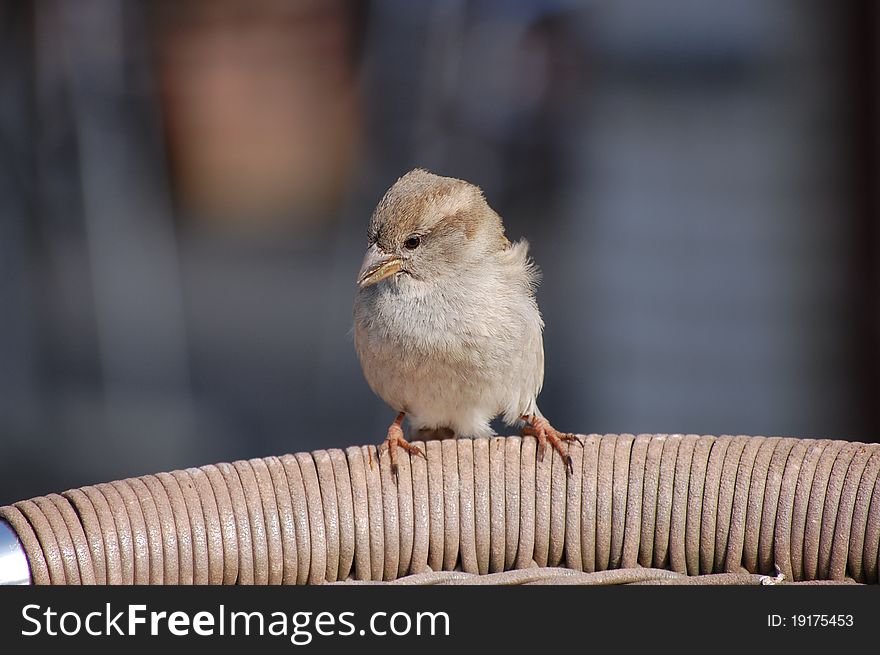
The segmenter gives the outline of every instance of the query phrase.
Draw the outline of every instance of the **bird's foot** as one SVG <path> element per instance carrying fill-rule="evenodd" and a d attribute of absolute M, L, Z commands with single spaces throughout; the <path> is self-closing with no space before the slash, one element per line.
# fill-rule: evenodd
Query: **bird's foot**
<path fill-rule="evenodd" d="M 396 476 L 398 475 L 397 452 L 398 447 L 402 448 L 407 451 L 410 455 L 417 455 L 427 459 L 426 454 L 419 447 L 409 443 L 405 438 L 401 425 L 403 417 L 402 412 L 395 421 L 389 426 L 386 438 L 382 445 L 386 447 L 389 454 L 391 472 Z"/>
<path fill-rule="evenodd" d="M 548 441 L 561 456 L 569 473 L 573 473 L 573 463 L 567 447 L 562 444 L 574 441 L 581 441 L 575 434 L 558 432 L 545 418 L 534 415 L 526 415 L 521 418 L 526 422 L 522 429 L 522 436 L 534 436 L 538 442 L 538 457 L 542 462 Z"/>

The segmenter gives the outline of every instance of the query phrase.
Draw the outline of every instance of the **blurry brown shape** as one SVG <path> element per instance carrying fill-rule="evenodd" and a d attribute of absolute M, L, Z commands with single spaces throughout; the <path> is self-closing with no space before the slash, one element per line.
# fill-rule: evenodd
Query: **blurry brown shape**
<path fill-rule="evenodd" d="M 240 231 L 273 232 L 287 224 L 308 231 L 332 212 L 345 188 L 356 149 L 359 130 L 359 104 L 355 78 L 356 18 L 352 3 L 341 0 L 256 0 L 248 3 L 231 0 L 192 0 L 185 2 L 161 2 L 156 9 L 157 72 L 177 200 L 185 216 Z"/>

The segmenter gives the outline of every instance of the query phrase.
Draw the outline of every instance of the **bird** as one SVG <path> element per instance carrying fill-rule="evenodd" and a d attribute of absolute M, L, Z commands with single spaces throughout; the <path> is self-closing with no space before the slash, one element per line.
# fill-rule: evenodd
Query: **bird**
<path fill-rule="evenodd" d="M 417 168 L 401 176 L 385 193 L 372 214 L 367 232 L 368 247 L 358 274 L 353 314 L 355 348 L 368 386 L 397 413 L 383 444 L 389 453 L 391 470 L 397 475 L 397 448 L 425 458 L 424 451 L 406 440 L 402 425 L 406 417 L 412 430 L 422 437 L 480 438 L 495 435 L 489 423 L 500 415 L 507 426 L 521 425 L 521 435 L 535 436 L 541 461 L 548 444 L 562 457 L 568 471 L 573 470 L 567 444 L 578 437 L 556 430 L 539 410 L 536 402 L 544 381 L 543 321 L 535 295 L 541 277 L 525 239 L 513 243 L 507 238 L 501 217 L 490 207 L 481 189 L 470 182 Z"/>

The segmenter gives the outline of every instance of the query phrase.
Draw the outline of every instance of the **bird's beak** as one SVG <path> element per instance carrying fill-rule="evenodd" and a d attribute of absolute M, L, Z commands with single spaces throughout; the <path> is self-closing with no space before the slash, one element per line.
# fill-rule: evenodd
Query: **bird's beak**
<path fill-rule="evenodd" d="M 358 276 L 357 282 L 360 288 L 364 288 L 375 284 L 384 279 L 388 278 L 401 270 L 401 259 L 395 255 L 388 255 L 379 250 L 375 244 L 368 249 Z"/>

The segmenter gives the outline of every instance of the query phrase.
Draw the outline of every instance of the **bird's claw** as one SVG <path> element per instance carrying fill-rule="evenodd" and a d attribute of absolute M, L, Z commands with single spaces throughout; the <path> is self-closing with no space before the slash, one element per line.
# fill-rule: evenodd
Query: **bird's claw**
<path fill-rule="evenodd" d="M 522 417 L 526 422 L 522 430 L 523 436 L 532 436 L 536 438 L 538 443 L 538 455 L 539 461 L 543 461 L 548 441 L 561 456 L 569 474 L 574 474 L 573 461 L 567 448 L 562 445 L 574 441 L 583 444 L 582 440 L 575 434 L 560 432 L 551 426 L 547 420 L 542 417 L 532 415 Z"/>
<path fill-rule="evenodd" d="M 424 451 L 417 446 L 410 443 L 404 438 L 402 429 L 396 425 L 392 425 L 388 431 L 388 435 L 382 445 L 388 452 L 390 459 L 390 468 L 393 475 L 397 478 L 398 474 L 397 449 L 399 447 L 403 449 L 412 456 L 420 456 L 427 461 L 427 457 Z"/>

